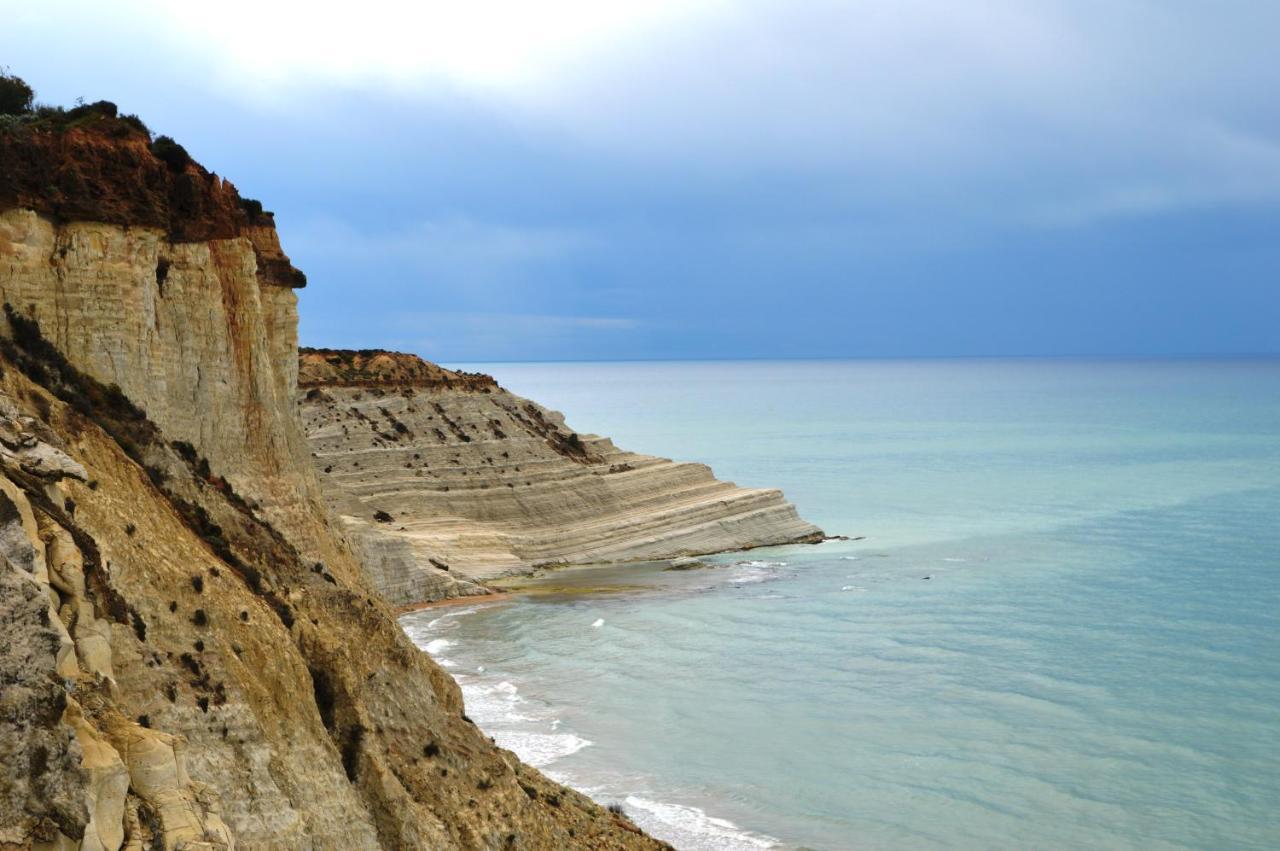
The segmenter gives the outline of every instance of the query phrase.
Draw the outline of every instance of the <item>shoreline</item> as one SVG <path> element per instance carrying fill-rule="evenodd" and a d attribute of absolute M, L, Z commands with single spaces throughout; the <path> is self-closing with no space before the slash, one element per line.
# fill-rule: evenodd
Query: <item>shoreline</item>
<path fill-rule="evenodd" d="M 506 591 L 496 591 L 489 594 L 470 595 L 448 598 L 440 600 L 421 602 L 395 607 L 394 612 L 397 618 L 406 614 L 429 609 L 468 605 L 495 603 L 505 601 L 515 597 L 513 593 Z"/>
<path fill-rule="evenodd" d="M 658 776 L 646 773 L 640 789 L 616 783 L 616 779 L 579 766 L 567 767 L 560 762 L 602 742 L 565 722 L 564 705 L 545 695 L 527 695 L 528 680 L 503 669 L 501 662 L 467 654 L 470 642 L 456 635 L 457 615 L 445 614 L 412 626 L 402 624 L 414 645 L 435 661 L 460 688 L 467 711 L 477 725 L 501 747 L 506 748 L 527 764 L 606 807 L 622 806 L 628 820 L 653 837 L 698 851 L 782 851 L 795 846 L 776 836 L 722 815 L 724 802 L 710 797 L 668 792 Z M 405 608 L 404 614 L 435 608 L 456 608 L 466 603 L 528 598 L 529 592 L 505 593 L 454 598 Z M 608 563 L 556 567 L 562 569 L 584 568 L 589 572 Z"/>
<path fill-rule="evenodd" d="M 535 565 L 523 571 L 502 573 L 487 577 L 473 576 L 471 581 L 492 593 L 461 596 L 392 606 L 396 617 L 425 609 L 506 601 L 522 596 L 566 594 L 623 593 L 647 590 L 646 587 L 614 583 L 598 586 L 560 587 L 547 584 L 547 580 L 559 574 L 602 573 L 621 568 L 638 568 L 661 565 L 663 570 L 687 570 L 692 568 L 675 566 L 681 562 L 693 562 L 692 567 L 711 569 L 722 566 L 714 562 L 701 563 L 701 559 L 751 553 L 763 549 L 817 546 L 829 542 L 866 540 L 866 536 L 825 535 L 819 540 L 800 540 L 776 544 L 763 544 L 691 555 L 590 562 L 558 562 Z"/>
<path fill-rule="evenodd" d="M 757 550 L 804 546 L 814 547 L 831 542 L 859 542 L 867 539 L 867 535 L 828 535 L 824 533 L 819 537 L 809 536 L 778 543 L 751 544 L 727 549 L 673 555 L 614 560 L 575 562 L 555 562 L 532 565 L 528 570 L 498 574 L 486 577 L 477 577 L 472 580 L 489 588 L 501 589 L 499 593 L 509 593 L 509 589 L 518 589 L 522 582 L 539 580 L 555 573 L 575 570 L 596 569 L 605 569 L 653 564 L 670 564 L 686 560 L 698 561 L 702 559 L 744 553 L 752 553 Z"/>

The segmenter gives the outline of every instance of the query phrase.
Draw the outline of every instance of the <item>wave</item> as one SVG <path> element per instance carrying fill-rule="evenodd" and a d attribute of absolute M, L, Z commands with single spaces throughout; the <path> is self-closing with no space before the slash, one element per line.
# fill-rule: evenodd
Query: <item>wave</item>
<path fill-rule="evenodd" d="M 570 733 L 545 733 L 511 730 L 495 730 L 491 733 L 498 745 L 514 752 L 524 762 L 540 769 L 592 745 L 591 741 Z"/>
<path fill-rule="evenodd" d="M 442 624 L 451 627 L 457 626 L 449 621 L 474 613 L 479 609 L 473 606 L 448 611 L 429 621 L 426 625 L 426 630 L 433 630 L 441 628 Z"/>
<path fill-rule="evenodd" d="M 640 826 L 666 838 L 678 847 L 695 851 L 752 851 L 756 849 L 777 849 L 782 847 L 778 841 L 766 836 L 748 831 L 728 820 L 711 816 L 698 807 L 655 801 L 632 795 L 625 799 L 626 806 L 645 814 L 636 819 Z"/>
<path fill-rule="evenodd" d="M 469 606 L 464 608 L 451 609 L 423 623 L 423 619 L 426 615 L 426 610 L 406 613 L 397 619 L 401 627 L 415 645 L 429 653 L 434 653 L 426 646 L 431 640 L 431 636 L 443 630 L 457 628 L 457 618 L 477 612 L 479 607 Z"/>
<path fill-rule="evenodd" d="M 772 581 L 785 578 L 788 574 L 780 569 L 787 566 L 787 562 L 775 561 L 753 560 L 734 563 L 733 570 L 724 575 L 724 583 L 736 586 Z"/>
<path fill-rule="evenodd" d="M 456 676 L 463 693 L 464 699 L 469 713 L 478 723 L 489 724 L 508 724 L 544 720 L 527 713 L 524 706 L 525 700 L 518 692 L 518 687 L 507 681 L 501 681 L 495 684 L 483 678 Z"/>
<path fill-rule="evenodd" d="M 456 645 L 456 641 L 443 638 L 438 638 L 429 641 L 421 648 L 430 655 L 434 657 L 444 650 L 448 648 Z"/>

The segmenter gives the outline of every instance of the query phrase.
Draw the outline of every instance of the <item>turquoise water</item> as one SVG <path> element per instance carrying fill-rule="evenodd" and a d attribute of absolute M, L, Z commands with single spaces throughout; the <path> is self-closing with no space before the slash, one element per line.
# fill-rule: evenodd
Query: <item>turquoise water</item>
<path fill-rule="evenodd" d="M 903 361 L 482 365 L 512 390 L 567 413 L 570 423 L 635 450 L 711 463 L 722 479 L 783 488 L 804 515 L 829 531 L 866 539 L 717 556 L 714 569 L 670 573 L 652 565 L 556 575 L 555 582 L 617 585 L 615 594 L 525 600 L 477 608 L 427 611 L 404 619 L 407 631 L 459 676 L 473 717 L 499 740 L 549 773 L 605 801 L 621 801 L 637 821 L 683 848 L 1275 848 L 1280 839 L 1280 362 Z"/>

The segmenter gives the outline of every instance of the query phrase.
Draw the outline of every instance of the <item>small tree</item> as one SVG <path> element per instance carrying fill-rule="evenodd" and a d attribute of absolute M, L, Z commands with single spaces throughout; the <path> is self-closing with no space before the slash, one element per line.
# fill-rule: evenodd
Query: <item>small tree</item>
<path fill-rule="evenodd" d="M 23 114 L 31 111 L 34 97 L 34 91 L 24 80 L 4 70 L 0 70 L 0 114 Z"/>

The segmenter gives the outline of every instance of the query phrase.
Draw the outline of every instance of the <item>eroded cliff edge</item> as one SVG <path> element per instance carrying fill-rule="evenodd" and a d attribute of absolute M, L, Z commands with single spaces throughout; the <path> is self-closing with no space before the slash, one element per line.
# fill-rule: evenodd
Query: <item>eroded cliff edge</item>
<path fill-rule="evenodd" d="M 802 519 L 777 489 L 742 488 L 716 479 L 706 465 L 680 462 L 620 450 L 607 438 L 572 431 L 561 414 L 504 390 L 490 376 L 450 371 L 412 355 L 380 351 L 302 350 L 299 383 L 301 416 L 326 496 L 364 552 L 377 587 L 393 602 L 406 603 L 477 592 L 475 581 L 530 570 L 539 565 L 658 559 L 823 539 L 822 531 Z"/>
<path fill-rule="evenodd" d="M 0 134 L 0 530 L 0 849 L 658 848 L 627 821 L 519 763 L 469 723 L 454 681 L 405 638 L 340 531 L 331 526 L 296 413 L 296 286 L 302 282 L 280 250 L 269 218 L 228 184 L 114 116 L 114 108 L 71 122 L 6 122 Z"/>

